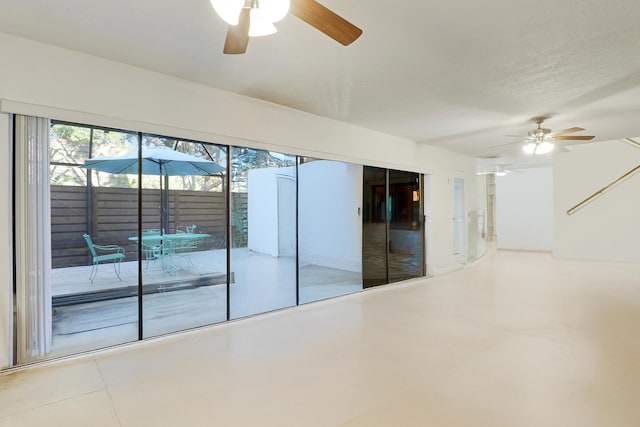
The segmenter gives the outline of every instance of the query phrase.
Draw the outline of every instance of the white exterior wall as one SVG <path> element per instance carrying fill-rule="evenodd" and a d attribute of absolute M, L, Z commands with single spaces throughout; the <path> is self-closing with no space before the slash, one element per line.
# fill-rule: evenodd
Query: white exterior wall
<path fill-rule="evenodd" d="M 329 161 L 315 161 L 299 165 L 299 249 L 301 265 L 311 264 L 357 272 L 362 272 L 362 219 L 360 214 L 362 201 L 362 182 L 363 166 Z"/>
<path fill-rule="evenodd" d="M 553 169 L 549 167 L 540 168 L 522 169 L 501 177 L 496 177 L 496 214 L 497 248 L 502 249 L 544 251 L 552 252 L 554 231 L 554 196 Z"/>
<path fill-rule="evenodd" d="M 640 149 L 622 141 L 604 142 L 571 146 L 571 152 L 558 154 L 554 160 L 555 190 L 555 216 L 556 230 L 554 242 L 554 256 L 562 258 L 628 262 L 640 262 L 640 172 L 620 183 L 570 216 L 565 212 L 570 208 L 640 164 Z"/>
<path fill-rule="evenodd" d="M 108 60 L 0 33 L 0 57 L 4 58 L 0 72 L 0 111 L 4 113 L 20 113 L 51 118 L 148 132 L 205 141 L 230 144 L 308 156 L 431 174 L 429 249 L 429 270 L 435 274 L 460 266 L 453 255 L 452 192 L 452 176 L 465 177 L 466 210 L 479 210 L 475 190 L 475 164 L 473 158 L 356 126 L 324 118 Z M 8 251 L 12 244 L 9 234 L 11 203 L 0 206 L 0 247 Z M 0 364 L 6 360 L 9 327 L 0 330 Z M 0 158 L 2 163 L 8 163 L 8 137 L 0 127 Z M 0 257 L 0 271 L 10 272 L 12 264 L 8 257 Z M 0 316 L 11 312 L 10 301 L 0 298 Z M 0 280 L 0 296 L 11 292 L 10 280 Z M 8 178 L 0 191 L 0 199 L 8 194 Z M 0 125 L 6 122 L 6 115 L 1 115 Z"/>
<path fill-rule="evenodd" d="M 248 248 L 253 251 L 274 256 L 279 256 L 278 245 L 278 236 L 279 232 L 278 221 L 278 199 L 277 174 L 282 169 L 271 168 L 266 169 L 254 169 L 249 171 L 248 176 Z"/>

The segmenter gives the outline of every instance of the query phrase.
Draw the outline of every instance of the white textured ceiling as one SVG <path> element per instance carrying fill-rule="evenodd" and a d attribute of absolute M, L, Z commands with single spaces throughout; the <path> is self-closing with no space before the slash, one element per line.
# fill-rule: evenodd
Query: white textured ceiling
<path fill-rule="evenodd" d="M 360 40 L 345 48 L 291 15 L 278 24 L 278 34 L 250 41 L 247 55 L 222 55 L 226 26 L 217 16 L 207 0 L 121 0 L 99 1 L 77 0 L 0 0 L 0 31 L 100 56 L 414 140 L 478 156 L 495 154 L 503 157 L 493 163 L 515 163 L 515 167 L 528 165 L 533 158 L 522 156 L 519 144 L 490 148 L 517 140 L 503 135 L 523 135 L 536 126 L 528 120 L 537 115 L 552 115 L 543 126 L 558 130 L 579 125 L 595 136 L 594 142 L 640 135 L 640 0 L 486 0 L 482 1 L 418 0 L 320 0 L 326 6 L 365 30 Z M 550 156 L 540 157 L 534 160 L 547 162 Z"/>

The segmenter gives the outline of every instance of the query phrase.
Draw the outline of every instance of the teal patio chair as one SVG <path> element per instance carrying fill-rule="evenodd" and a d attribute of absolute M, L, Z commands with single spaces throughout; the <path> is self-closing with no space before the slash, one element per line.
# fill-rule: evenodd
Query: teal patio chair
<path fill-rule="evenodd" d="M 97 273 L 100 262 L 105 262 L 112 261 L 114 266 L 114 271 L 121 282 L 120 269 L 121 260 L 125 259 L 125 252 L 122 247 L 115 245 L 95 245 L 92 240 L 89 234 L 84 234 L 83 236 L 89 248 L 92 258 L 92 270 L 90 276 L 90 280 L 92 284 Z M 98 251 L 103 252 L 103 254 L 98 255 Z"/>
<path fill-rule="evenodd" d="M 149 264 L 149 261 L 154 261 L 162 256 L 163 252 L 163 248 L 162 239 L 159 237 L 164 234 L 164 230 L 156 229 L 142 229 L 142 250 L 143 258 L 146 262 L 145 268 L 148 268 Z M 148 237 L 154 237 L 158 235 L 158 239 L 148 239 Z"/>

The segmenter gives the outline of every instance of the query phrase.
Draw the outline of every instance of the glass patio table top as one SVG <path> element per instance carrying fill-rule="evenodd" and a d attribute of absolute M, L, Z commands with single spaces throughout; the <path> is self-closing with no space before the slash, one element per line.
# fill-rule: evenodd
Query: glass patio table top
<path fill-rule="evenodd" d="M 182 233 L 154 234 L 143 234 L 142 239 L 143 253 L 146 253 L 145 258 L 148 261 L 152 259 L 162 259 L 162 263 L 164 271 L 170 273 L 174 273 L 180 270 L 193 268 L 194 266 L 187 254 L 179 255 L 175 253 L 186 250 L 196 249 L 201 242 L 211 235 L 203 233 Z M 137 242 L 139 240 L 139 236 L 132 236 L 127 239 Z"/>
<path fill-rule="evenodd" d="M 167 241 L 174 243 L 172 246 L 176 247 L 175 243 L 186 243 L 197 242 L 202 240 L 211 235 L 203 233 L 166 233 L 164 234 L 148 234 L 142 236 L 142 242 L 146 244 L 158 244 Z M 136 235 L 128 238 L 128 240 L 137 242 L 140 237 Z"/>
<path fill-rule="evenodd" d="M 163 234 L 143 234 L 142 239 L 143 247 L 150 247 L 162 245 L 162 255 L 171 255 L 177 251 L 175 250 L 188 249 L 194 249 L 206 238 L 210 236 L 209 234 L 201 233 L 168 233 Z M 140 237 L 136 235 L 128 238 L 128 240 L 137 242 Z"/>

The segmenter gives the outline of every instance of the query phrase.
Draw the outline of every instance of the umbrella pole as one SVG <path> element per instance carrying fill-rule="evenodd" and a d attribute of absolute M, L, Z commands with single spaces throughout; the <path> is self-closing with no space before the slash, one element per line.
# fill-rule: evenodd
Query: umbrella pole
<path fill-rule="evenodd" d="M 164 191 L 163 189 L 164 194 L 163 217 L 163 221 L 166 228 L 167 234 L 169 231 L 170 222 L 169 209 L 169 197 L 170 199 L 169 190 L 169 178 L 168 174 L 163 176 L 164 184 Z"/>
<path fill-rule="evenodd" d="M 160 216 L 160 230 L 161 234 L 164 234 L 164 226 L 163 221 L 164 217 L 163 213 L 164 209 L 163 196 L 163 187 L 162 183 L 163 179 L 161 174 L 159 178 L 160 182 L 159 184 L 160 198 L 159 214 Z"/>
<path fill-rule="evenodd" d="M 160 169 L 160 173 L 159 177 L 160 183 L 159 182 L 160 198 L 160 231 L 161 235 L 165 233 L 164 218 L 164 199 L 163 182 L 163 178 L 162 163 L 159 164 Z"/>

